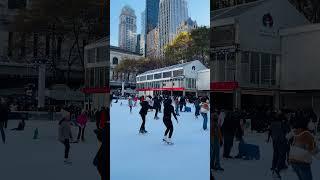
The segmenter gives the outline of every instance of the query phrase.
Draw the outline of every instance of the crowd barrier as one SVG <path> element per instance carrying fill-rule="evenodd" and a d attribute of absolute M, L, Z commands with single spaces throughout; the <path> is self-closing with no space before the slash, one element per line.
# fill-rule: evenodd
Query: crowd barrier
<path fill-rule="evenodd" d="M 60 112 L 48 112 L 30 111 L 13 111 L 9 113 L 8 118 L 10 120 L 45 120 L 49 120 L 54 121 L 61 120 L 62 118 L 62 113 Z"/>

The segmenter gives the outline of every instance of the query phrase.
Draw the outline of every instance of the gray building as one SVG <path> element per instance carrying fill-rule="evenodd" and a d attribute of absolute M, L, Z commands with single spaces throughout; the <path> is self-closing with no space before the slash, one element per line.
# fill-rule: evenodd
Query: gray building
<path fill-rule="evenodd" d="M 237 107 L 248 108 L 253 106 L 266 105 L 272 106 L 275 108 L 281 108 L 280 97 L 281 85 L 280 87 L 282 63 L 280 36 L 279 31 L 284 28 L 288 28 L 308 24 L 308 20 L 287 0 L 262 0 L 254 2 L 217 10 L 211 12 L 211 27 L 212 25 L 211 47 L 212 51 L 210 63 L 211 71 L 211 88 L 214 92 L 215 105 L 227 108 Z M 225 102 L 231 102 L 230 104 Z"/>
<path fill-rule="evenodd" d="M 160 56 L 163 56 L 165 46 L 172 41 L 175 37 L 177 33 L 177 29 L 178 27 L 183 21 L 188 19 L 188 12 L 187 1 L 185 0 L 161 0 L 159 6 L 159 36 L 162 38 L 159 38 L 159 42 Z"/>
<path fill-rule="evenodd" d="M 135 11 L 130 7 L 126 5 L 126 6 L 123 7 L 121 13 L 119 17 L 120 18 L 119 29 L 119 47 L 125 50 L 133 52 L 136 52 L 137 38 L 137 33 L 136 18 Z"/>

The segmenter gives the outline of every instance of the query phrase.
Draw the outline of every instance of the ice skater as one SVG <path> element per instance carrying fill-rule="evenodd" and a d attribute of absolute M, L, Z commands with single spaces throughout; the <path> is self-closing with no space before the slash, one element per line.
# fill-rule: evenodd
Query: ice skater
<path fill-rule="evenodd" d="M 60 120 L 59 125 L 59 133 L 58 138 L 61 143 L 63 143 L 65 148 L 64 155 L 65 160 L 64 161 L 65 164 L 71 164 L 71 161 L 69 160 L 70 142 L 70 141 L 72 142 L 73 140 L 71 128 L 70 113 L 67 109 L 64 109 L 63 112 L 64 112 L 64 116 L 62 120 Z"/>
<path fill-rule="evenodd" d="M 141 104 L 141 108 L 139 114 L 140 114 L 142 119 L 142 123 L 140 127 L 139 133 L 144 134 L 148 132 L 145 130 L 145 126 L 146 116 L 148 112 L 149 109 L 152 108 L 147 101 L 143 101 L 139 104 Z"/>
<path fill-rule="evenodd" d="M 208 116 L 209 109 L 209 105 L 205 98 L 202 98 L 201 100 L 202 102 L 200 106 L 201 106 L 200 110 L 202 117 L 203 115 L 203 121 L 204 119 L 203 124 L 203 130 L 205 130 L 206 132 L 207 128 Z"/>
<path fill-rule="evenodd" d="M 130 113 L 132 113 L 133 101 L 133 100 L 131 96 L 129 96 L 128 100 L 128 104 L 130 111 Z"/>
<path fill-rule="evenodd" d="M 87 113 L 85 110 L 82 110 L 82 113 L 77 117 L 76 122 L 78 126 L 78 130 L 77 141 L 75 142 L 79 142 L 80 140 L 80 136 L 82 141 L 86 140 L 84 138 L 84 134 L 87 122 L 88 122 L 88 118 Z"/>
<path fill-rule="evenodd" d="M 164 112 L 163 120 L 164 124 L 166 127 L 166 128 L 163 140 L 165 142 L 168 144 L 172 145 L 174 143 L 171 140 L 171 139 L 173 132 L 173 126 L 171 118 L 171 114 L 173 115 L 176 120 L 177 124 L 178 122 L 178 121 L 177 117 L 175 113 L 174 107 L 172 105 L 172 101 L 173 100 L 169 99 L 165 101 L 164 105 L 164 109 L 163 114 Z M 167 136 L 169 133 L 169 138 L 167 138 Z"/>

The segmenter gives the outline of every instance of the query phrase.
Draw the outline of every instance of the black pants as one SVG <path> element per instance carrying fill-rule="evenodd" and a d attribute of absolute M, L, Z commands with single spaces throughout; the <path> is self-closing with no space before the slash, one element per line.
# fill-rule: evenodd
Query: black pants
<path fill-rule="evenodd" d="M 181 113 L 184 105 L 184 104 L 180 104 L 180 111 Z"/>
<path fill-rule="evenodd" d="M 4 126 L 5 122 L 0 122 L 0 130 L 3 143 L 5 143 L 6 139 L 5 133 L 3 127 L 4 129 Z"/>
<path fill-rule="evenodd" d="M 7 129 L 8 121 L 8 120 L 7 118 L 4 122 L 4 128 Z"/>
<path fill-rule="evenodd" d="M 132 106 L 129 106 L 130 110 L 130 114 L 132 111 Z"/>
<path fill-rule="evenodd" d="M 223 156 L 230 156 L 230 153 L 233 146 L 234 135 L 225 134 L 224 137 L 224 149 Z"/>
<path fill-rule="evenodd" d="M 145 131 L 145 127 L 146 115 L 142 114 L 140 114 L 142 119 L 142 123 L 140 129 L 140 131 Z"/>
<path fill-rule="evenodd" d="M 275 140 L 277 141 L 273 141 L 273 155 L 272 164 L 272 168 L 280 171 L 283 167 L 284 169 L 285 164 L 287 149 L 287 145 L 285 141 L 279 141 Z"/>
<path fill-rule="evenodd" d="M 78 133 L 77 138 L 79 141 L 80 137 L 81 135 L 81 139 L 84 140 L 84 136 L 85 126 L 83 128 L 79 126 L 78 129 Z"/>
<path fill-rule="evenodd" d="M 166 127 L 166 130 L 164 135 L 167 136 L 168 132 L 169 134 L 169 138 L 171 138 L 173 133 L 173 126 L 172 122 L 170 118 L 164 118 L 163 121 Z"/>
<path fill-rule="evenodd" d="M 155 117 L 158 117 L 159 107 L 156 107 L 155 110 L 156 110 L 155 115 Z"/>
<path fill-rule="evenodd" d="M 64 157 L 66 160 L 69 156 L 70 144 L 69 139 L 65 139 L 65 141 L 63 143 L 65 147 L 64 156 Z"/>

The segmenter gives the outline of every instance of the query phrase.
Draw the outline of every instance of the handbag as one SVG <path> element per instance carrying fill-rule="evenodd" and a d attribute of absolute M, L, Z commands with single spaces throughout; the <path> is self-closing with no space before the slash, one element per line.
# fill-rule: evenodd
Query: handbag
<path fill-rule="evenodd" d="M 289 159 L 305 163 L 311 164 L 312 162 L 312 154 L 307 150 L 303 148 L 299 147 L 295 145 L 296 136 L 300 136 L 305 133 L 310 133 L 306 131 L 304 131 L 298 135 L 294 136 L 293 143 L 290 149 L 289 155 Z"/>

